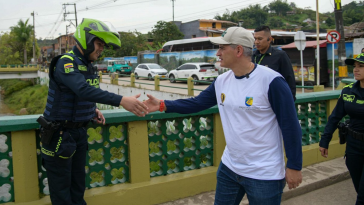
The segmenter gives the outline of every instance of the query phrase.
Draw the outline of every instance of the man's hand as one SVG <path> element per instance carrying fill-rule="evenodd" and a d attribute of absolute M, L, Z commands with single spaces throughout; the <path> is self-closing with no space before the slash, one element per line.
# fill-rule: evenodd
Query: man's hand
<path fill-rule="evenodd" d="M 126 97 L 124 96 L 121 101 L 120 104 L 125 109 L 131 112 L 140 117 L 144 117 L 147 113 L 148 115 L 148 107 L 137 99 L 138 97 L 139 99 L 140 95 L 139 93 L 138 95 Z"/>
<path fill-rule="evenodd" d="M 98 124 L 102 124 L 105 125 L 105 119 L 103 115 L 99 109 L 97 109 L 95 110 L 96 114 L 97 117 L 94 118 L 95 120 Z"/>
<path fill-rule="evenodd" d="M 302 175 L 301 171 L 291 169 L 287 168 L 286 171 L 286 181 L 288 185 L 289 189 L 296 188 L 297 188 L 302 181 Z"/>
<path fill-rule="evenodd" d="M 159 110 L 160 106 L 160 100 L 156 98 L 151 95 L 147 94 L 147 96 L 149 99 L 143 102 L 149 109 L 150 112 L 154 112 Z"/>
<path fill-rule="evenodd" d="M 321 153 L 322 156 L 326 158 L 328 157 L 328 149 L 321 147 L 319 149 Z"/>

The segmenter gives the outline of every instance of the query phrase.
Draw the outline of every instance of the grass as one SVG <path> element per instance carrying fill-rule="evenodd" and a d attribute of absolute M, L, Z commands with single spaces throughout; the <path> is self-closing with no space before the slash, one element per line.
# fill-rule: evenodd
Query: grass
<path fill-rule="evenodd" d="M 0 85 L 5 96 L 4 103 L 12 110 L 14 110 L 14 114 L 19 114 L 20 109 L 25 108 L 27 109 L 28 114 L 43 114 L 44 110 L 46 104 L 48 91 L 48 87 L 44 85 L 33 85 L 33 83 L 29 81 L 17 80 L 1 80 Z"/>

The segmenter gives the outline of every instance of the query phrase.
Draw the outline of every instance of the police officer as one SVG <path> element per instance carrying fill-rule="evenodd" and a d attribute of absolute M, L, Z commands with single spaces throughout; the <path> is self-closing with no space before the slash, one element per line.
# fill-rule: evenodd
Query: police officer
<path fill-rule="evenodd" d="M 253 53 L 252 58 L 252 62 L 261 65 L 268 67 L 278 72 L 284 77 L 288 84 L 291 90 L 294 100 L 296 99 L 296 85 L 295 78 L 291 62 L 288 56 L 285 51 L 280 50 L 271 46 L 272 39 L 271 34 L 271 29 L 267 26 L 258 26 L 254 31 L 254 35 L 255 41 L 254 43 L 257 50 Z"/>
<path fill-rule="evenodd" d="M 42 137 L 42 146 L 41 150 L 43 166 L 47 170 L 47 174 L 51 200 L 53 205 L 85 205 L 84 195 L 85 187 L 85 175 L 86 153 L 88 149 L 86 127 L 91 120 L 105 124 L 105 119 L 103 115 L 96 107 L 96 102 L 116 106 L 121 105 L 127 110 L 132 112 L 138 116 L 145 116 L 147 113 L 147 107 L 137 99 L 140 95 L 128 97 L 118 95 L 104 91 L 99 88 L 99 79 L 96 71 L 91 63 L 98 59 L 105 46 L 115 49 L 120 48 L 121 44 L 118 32 L 114 29 L 112 25 L 97 20 L 89 19 L 83 19 L 82 23 L 77 27 L 74 37 L 77 43 L 70 52 L 56 57 L 52 61 L 49 74 L 50 78 L 48 95 L 46 107 L 43 115 L 46 122 L 42 125 L 50 123 L 55 126 L 44 127 L 52 130 L 46 130 L 46 134 Z M 54 133 L 48 137 L 49 133 Z"/>
<path fill-rule="evenodd" d="M 357 195 L 356 205 L 364 205 L 364 127 L 364 53 L 360 53 L 355 59 L 348 59 L 344 61 L 348 65 L 354 65 L 353 71 L 356 82 L 344 87 L 338 100 L 337 104 L 329 118 L 328 122 L 322 135 L 319 145 L 321 154 L 324 158 L 328 156 L 329 141 L 331 141 L 333 132 L 335 131 L 340 120 L 347 115 L 351 118 L 347 130 L 347 135 L 346 139 L 347 143 L 346 148 L 346 165 L 350 173 Z"/>

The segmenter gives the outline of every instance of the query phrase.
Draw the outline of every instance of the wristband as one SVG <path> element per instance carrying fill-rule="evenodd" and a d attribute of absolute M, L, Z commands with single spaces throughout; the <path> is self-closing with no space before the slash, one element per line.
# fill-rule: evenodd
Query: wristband
<path fill-rule="evenodd" d="M 162 112 L 164 111 L 165 105 L 164 101 L 162 100 L 160 100 L 160 106 L 159 111 Z"/>

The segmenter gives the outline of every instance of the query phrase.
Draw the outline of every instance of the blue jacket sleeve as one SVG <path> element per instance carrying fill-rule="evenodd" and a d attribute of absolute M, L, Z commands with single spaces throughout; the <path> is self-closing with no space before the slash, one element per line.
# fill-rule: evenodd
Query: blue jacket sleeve
<path fill-rule="evenodd" d="M 291 169 L 298 170 L 302 170 L 302 133 L 300 125 L 298 120 L 294 102 L 292 97 L 287 97 L 292 95 L 286 81 L 280 77 L 276 77 L 270 84 L 268 94 L 269 101 L 271 105 L 272 109 L 276 115 L 277 120 L 282 132 L 283 139 L 287 160 L 287 167 Z"/>
<path fill-rule="evenodd" d="M 183 114 L 195 113 L 209 108 L 217 104 L 216 96 L 215 91 L 214 81 L 210 86 L 203 91 L 197 96 L 192 98 L 184 99 L 180 99 L 172 101 L 170 100 L 165 100 L 165 104 L 167 109 L 166 112 L 173 112 Z"/>
<path fill-rule="evenodd" d="M 114 106 L 119 106 L 122 96 L 111 93 L 92 86 L 87 83 L 84 75 L 80 73 L 76 64 L 70 59 L 66 58 L 58 60 L 54 74 L 55 79 L 58 84 L 60 83 L 68 88 L 78 96 L 81 98 L 91 102 L 95 102 L 99 103 L 108 104 Z M 73 63 L 73 69 L 66 73 L 63 65 L 67 63 Z"/>
<path fill-rule="evenodd" d="M 325 127 L 324 133 L 321 135 L 321 139 L 319 145 L 321 147 L 328 149 L 330 141 L 331 141 L 332 137 L 332 135 L 337 128 L 337 126 L 340 121 L 343 117 L 347 115 L 347 114 L 344 108 L 344 102 L 342 98 L 342 92 L 341 94 L 334 109 L 329 117 L 328 121 Z"/>

